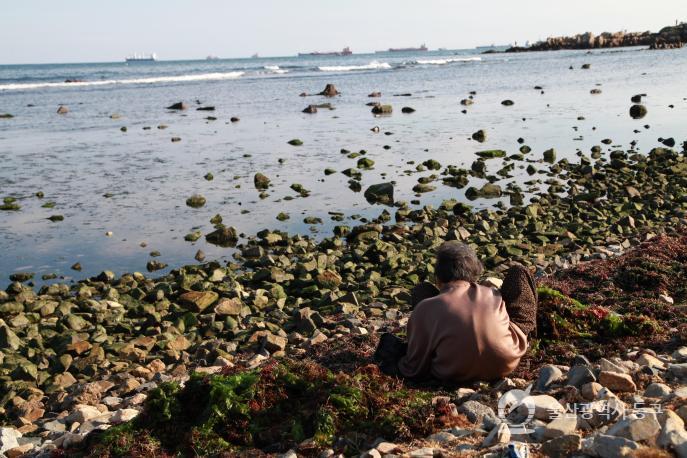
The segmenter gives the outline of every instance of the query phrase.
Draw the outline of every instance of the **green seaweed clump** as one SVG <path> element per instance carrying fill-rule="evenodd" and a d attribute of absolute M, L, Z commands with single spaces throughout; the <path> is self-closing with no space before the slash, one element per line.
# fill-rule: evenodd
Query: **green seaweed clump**
<path fill-rule="evenodd" d="M 158 446 L 156 454 L 215 456 L 224 453 L 247 453 L 258 448 L 265 453 L 283 452 L 311 437 L 318 448 L 331 447 L 336 439 L 342 437 L 347 439 L 344 453 L 360 453 L 355 444 L 381 436 L 392 439 L 426 435 L 447 424 L 428 420 L 434 418 L 430 393 L 405 389 L 399 380 L 381 374 L 376 366 L 364 366 L 351 375 L 340 372 L 336 374 L 314 362 L 285 360 L 281 363 L 271 362 L 260 369 L 217 375 L 193 374 L 183 389 L 178 383 L 164 383 L 150 393 L 143 412 L 132 422 L 112 428 L 100 436 L 90 448 L 91 455 L 132 456 L 143 447 Z"/>

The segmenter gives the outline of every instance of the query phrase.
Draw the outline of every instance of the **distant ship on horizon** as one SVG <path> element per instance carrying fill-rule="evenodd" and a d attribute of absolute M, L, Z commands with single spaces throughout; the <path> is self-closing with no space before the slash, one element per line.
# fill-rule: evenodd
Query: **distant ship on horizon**
<path fill-rule="evenodd" d="M 136 53 L 134 54 L 126 57 L 125 60 L 127 62 L 153 62 L 157 60 L 157 57 L 155 53 L 149 54 L 140 54 Z"/>
<path fill-rule="evenodd" d="M 384 51 L 376 51 L 376 53 L 397 52 L 426 52 L 429 50 L 428 49 L 424 43 L 419 47 L 395 48 L 389 48 L 388 50 Z"/>
<path fill-rule="evenodd" d="M 298 53 L 299 58 L 300 57 L 307 56 L 346 56 L 351 55 L 353 54 L 350 48 L 349 47 L 345 47 L 342 51 L 334 52 L 318 52 L 302 53 Z"/>
<path fill-rule="evenodd" d="M 219 60 L 220 58 L 218 56 L 214 55 L 208 55 L 206 58 L 206 60 L 210 61 L 215 60 Z"/>

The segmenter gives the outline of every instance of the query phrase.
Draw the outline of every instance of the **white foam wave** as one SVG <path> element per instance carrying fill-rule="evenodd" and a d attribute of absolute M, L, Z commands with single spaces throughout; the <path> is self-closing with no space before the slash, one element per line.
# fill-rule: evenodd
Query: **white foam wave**
<path fill-rule="evenodd" d="M 116 85 L 147 84 L 153 84 L 171 82 L 182 82 L 205 81 L 233 79 L 241 77 L 246 72 L 237 71 L 235 72 L 196 74 L 173 76 L 165 76 L 116 80 L 83 81 L 71 82 L 47 82 L 25 83 L 15 83 L 0 85 L 0 91 L 17 90 L 26 90 L 44 88 L 81 87 Z"/>
<path fill-rule="evenodd" d="M 479 57 L 468 57 L 466 58 L 450 58 L 440 59 L 418 60 L 414 62 L 420 65 L 445 65 L 450 63 L 461 62 L 468 62 L 479 61 L 483 60 Z"/>
<path fill-rule="evenodd" d="M 317 68 L 321 71 L 328 72 L 340 72 L 362 70 L 376 70 L 391 69 L 392 67 L 389 63 L 385 62 L 372 61 L 368 64 L 364 65 L 338 66 L 321 66 Z"/>
<path fill-rule="evenodd" d="M 263 67 L 265 68 L 264 69 L 277 74 L 283 74 L 288 73 L 288 70 L 282 69 L 277 65 L 267 65 Z"/>

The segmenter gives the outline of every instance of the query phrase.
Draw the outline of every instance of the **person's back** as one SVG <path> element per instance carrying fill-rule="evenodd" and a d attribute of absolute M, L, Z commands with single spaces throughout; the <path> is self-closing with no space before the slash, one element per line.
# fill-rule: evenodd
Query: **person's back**
<path fill-rule="evenodd" d="M 439 295 L 425 300 L 417 305 L 408 322 L 408 352 L 399 362 L 399 370 L 405 377 L 418 379 L 430 376 L 443 381 L 458 382 L 470 380 L 490 380 L 505 376 L 514 370 L 527 349 L 527 338 L 521 329 L 510 321 L 506 307 L 500 293 L 492 288 L 462 281 L 447 285 Z"/>
<path fill-rule="evenodd" d="M 417 304 L 410 317 L 407 328 L 407 350 L 400 354 L 396 353 L 395 346 L 405 350 L 405 345 L 395 345 L 388 351 L 384 350 L 387 344 L 394 343 L 394 339 L 382 338 L 376 356 L 380 357 L 384 369 L 392 373 L 396 371 L 405 377 L 415 379 L 435 378 L 445 382 L 462 382 L 472 380 L 492 380 L 505 376 L 514 370 L 527 350 L 527 336 L 536 331 L 537 290 L 534 280 L 529 271 L 521 266 L 514 266 L 507 272 L 501 290 L 476 284 L 484 268 L 474 252 L 465 244 L 457 242 L 447 242 L 438 247 L 435 271 L 438 289 L 433 293 L 420 286 L 413 293 L 413 297 L 440 294 L 423 300 Z"/>

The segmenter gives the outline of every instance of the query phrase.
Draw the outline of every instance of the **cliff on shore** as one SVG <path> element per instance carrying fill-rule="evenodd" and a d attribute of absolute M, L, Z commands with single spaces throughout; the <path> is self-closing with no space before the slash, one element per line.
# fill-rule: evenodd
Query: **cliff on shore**
<path fill-rule="evenodd" d="M 517 46 L 509 48 L 505 52 L 548 51 L 570 49 L 586 49 L 609 48 L 636 46 L 647 46 L 653 49 L 670 49 L 683 47 L 687 40 L 687 22 L 674 26 L 665 27 L 655 34 L 648 31 L 642 32 L 605 32 L 599 35 L 589 32 L 572 36 L 550 37 L 543 41 L 538 42 L 528 47 L 521 47 Z"/>

